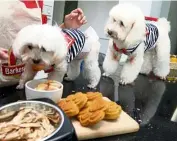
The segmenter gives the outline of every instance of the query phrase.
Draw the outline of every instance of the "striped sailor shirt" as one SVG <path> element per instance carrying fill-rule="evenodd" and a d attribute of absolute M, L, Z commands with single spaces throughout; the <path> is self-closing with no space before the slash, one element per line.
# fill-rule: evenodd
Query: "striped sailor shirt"
<path fill-rule="evenodd" d="M 151 49 L 155 47 L 156 45 L 157 40 L 159 36 L 158 28 L 154 25 L 150 23 L 146 23 L 146 32 L 147 32 L 145 41 L 144 42 L 145 46 L 144 50 L 146 51 Z M 118 49 L 114 44 L 114 48 L 119 52 L 121 52 L 127 55 L 132 54 L 138 47 L 142 42 L 143 41 L 140 41 L 131 46 L 131 48 L 129 48 L 124 51 L 122 49 Z"/>
<path fill-rule="evenodd" d="M 146 36 L 146 40 L 144 41 L 145 45 L 145 51 L 149 50 L 155 47 L 156 45 L 157 40 L 159 35 L 158 29 L 155 25 L 148 23 L 146 25 L 146 29 L 148 33 Z"/>
<path fill-rule="evenodd" d="M 83 33 L 80 31 L 76 29 L 62 29 L 63 33 L 67 35 L 68 40 L 67 40 L 69 45 L 67 46 L 69 46 L 68 50 L 67 59 L 68 63 L 70 62 L 79 55 L 79 53 L 83 50 L 85 42 L 85 37 L 84 33 Z"/>

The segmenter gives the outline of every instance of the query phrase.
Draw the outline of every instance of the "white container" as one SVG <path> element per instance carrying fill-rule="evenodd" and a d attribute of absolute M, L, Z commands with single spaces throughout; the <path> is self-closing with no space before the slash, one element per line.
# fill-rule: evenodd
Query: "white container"
<path fill-rule="evenodd" d="M 28 100 L 33 99 L 44 98 L 48 98 L 52 100 L 56 103 L 62 98 L 63 90 L 63 84 L 59 82 L 58 83 L 62 86 L 59 89 L 50 91 L 43 91 L 39 90 L 41 91 L 35 89 L 38 85 L 38 84 L 42 83 L 46 81 L 46 79 L 41 79 L 39 80 L 33 80 L 29 81 L 25 84 L 25 88 L 26 98 Z"/>

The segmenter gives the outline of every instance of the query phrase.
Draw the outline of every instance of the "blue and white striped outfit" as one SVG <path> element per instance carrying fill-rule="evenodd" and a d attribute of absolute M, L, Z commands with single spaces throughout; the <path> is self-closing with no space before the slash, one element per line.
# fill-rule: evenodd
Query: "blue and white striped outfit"
<path fill-rule="evenodd" d="M 146 40 L 144 41 L 145 47 L 145 51 L 149 50 L 155 47 L 156 45 L 157 40 L 159 36 L 158 28 L 154 25 L 150 23 L 146 23 L 146 30 L 148 33 L 146 36 Z M 127 54 L 129 54 L 133 53 L 142 42 L 138 42 L 137 44 L 133 45 L 134 46 L 125 50 L 127 50 Z"/>
<path fill-rule="evenodd" d="M 76 29 L 63 29 L 61 30 L 72 38 L 75 39 L 74 43 L 72 44 L 68 51 L 67 57 L 67 61 L 70 62 L 76 57 L 78 56 L 78 55 L 82 50 L 84 46 L 85 42 L 85 35 L 80 31 Z"/>
<path fill-rule="evenodd" d="M 149 50 L 153 48 L 155 48 L 157 40 L 159 36 L 158 28 L 154 25 L 149 23 L 146 24 L 146 29 L 149 34 L 146 35 L 146 40 L 144 41 L 146 49 L 145 47 L 145 51 Z"/>

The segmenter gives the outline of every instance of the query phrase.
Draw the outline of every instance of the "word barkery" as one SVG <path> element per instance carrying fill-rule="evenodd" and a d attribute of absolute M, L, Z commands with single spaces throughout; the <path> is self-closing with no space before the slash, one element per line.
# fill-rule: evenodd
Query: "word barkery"
<path fill-rule="evenodd" d="M 18 75 L 23 73 L 24 71 L 24 67 L 25 65 L 24 64 L 16 66 L 8 66 L 7 64 L 3 64 L 2 67 L 2 71 L 3 75 L 7 76 Z"/>

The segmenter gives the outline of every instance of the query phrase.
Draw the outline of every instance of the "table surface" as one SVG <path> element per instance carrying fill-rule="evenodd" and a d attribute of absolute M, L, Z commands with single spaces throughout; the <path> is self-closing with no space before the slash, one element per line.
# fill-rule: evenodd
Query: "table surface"
<path fill-rule="evenodd" d="M 108 78 L 102 78 L 96 90 L 93 91 L 99 91 L 103 93 L 103 95 L 115 101 L 119 100 L 121 105 L 125 111 L 137 121 L 140 123 L 140 129 L 137 133 L 108 137 L 97 139 L 93 139 L 89 141 L 177 141 L 177 115 L 175 116 L 175 112 L 177 105 L 177 84 L 160 81 L 148 78 L 147 76 L 140 75 L 133 85 L 119 86 L 116 90 L 116 94 L 115 92 L 114 83 L 112 79 Z M 5 87 L 0 90 L 0 105 L 2 105 L 22 99 L 25 99 L 25 95 L 24 90 L 15 90 L 15 85 L 10 87 Z M 70 94 L 74 92 L 80 91 L 85 92 L 90 91 L 86 86 L 87 82 L 80 75 L 75 81 L 71 82 L 64 82 L 64 93 L 63 98 Z M 173 121 L 171 120 L 173 116 Z M 102 65 L 102 63 L 99 64 Z"/>

